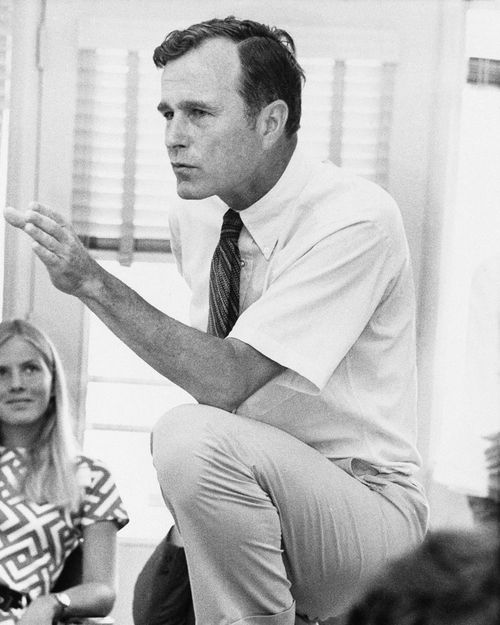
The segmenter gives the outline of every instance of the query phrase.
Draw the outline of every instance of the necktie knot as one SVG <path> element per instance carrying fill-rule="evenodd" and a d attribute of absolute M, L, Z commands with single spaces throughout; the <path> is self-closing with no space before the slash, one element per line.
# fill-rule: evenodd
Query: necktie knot
<path fill-rule="evenodd" d="M 220 236 L 221 240 L 230 240 L 237 241 L 243 225 L 241 218 L 239 213 L 229 208 L 224 215 L 221 230 Z"/>

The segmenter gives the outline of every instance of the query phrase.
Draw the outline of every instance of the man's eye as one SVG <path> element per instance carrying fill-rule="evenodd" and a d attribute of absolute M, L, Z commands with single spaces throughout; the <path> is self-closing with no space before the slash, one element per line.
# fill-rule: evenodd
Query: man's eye
<path fill-rule="evenodd" d="M 0 376 L 3 376 L 7 374 L 7 368 L 3 367 L 0 367 Z"/>
<path fill-rule="evenodd" d="M 192 109 L 190 113 L 192 117 L 196 118 L 200 118 L 205 116 L 208 115 L 207 111 L 200 109 Z"/>
<path fill-rule="evenodd" d="M 173 119 L 173 112 L 169 111 L 165 111 L 163 114 L 164 118 L 169 121 L 169 120 Z"/>

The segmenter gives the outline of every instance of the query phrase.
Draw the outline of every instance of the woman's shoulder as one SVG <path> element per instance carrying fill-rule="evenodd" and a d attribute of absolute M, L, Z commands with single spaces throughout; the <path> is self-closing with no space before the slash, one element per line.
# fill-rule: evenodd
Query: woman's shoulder
<path fill-rule="evenodd" d="M 124 507 L 114 479 L 106 464 L 102 460 L 84 455 L 79 455 L 77 461 L 77 479 L 84 492 L 81 510 L 81 523 L 84 527 L 98 521 L 109 520 L 115 522 L 119 529 L 127 524 L 129 519 Z"/>
<path fill-rule="evenodd" d="M 98 482 L 103 482 L 112 480 L 111 472 L 105 462 L 97 458 L 86 456 L 88 455 L 79 454 L 76 459 L 77 474 L 80 485 L 87 487 L 93 486 Z"/>
<path fill-rule="evenodd" d="M 103 468 L 107 468 L 106 463 L 98 458 L 92 457 L 82 454 L 78 454 L 76 458 L 76 463 L 78 467 L 88 467 L 92 469 L 94 468 L 98 469 Z"/>

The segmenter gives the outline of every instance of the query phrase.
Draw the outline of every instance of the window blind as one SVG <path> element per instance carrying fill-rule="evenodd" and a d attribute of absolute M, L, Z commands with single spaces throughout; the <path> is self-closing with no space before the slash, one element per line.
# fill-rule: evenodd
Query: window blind
<path fill-rule="evenodd" d="M 8 105 L 9 65 L 10 65 L 10 32 L 11 4 L 11 0 L 0 0 L 0 148 L 2 145 L 2 132 L 4 129 L 5 112 Z"/>
<path fill-rule="evenodd" d="M 79 50 L 79 66 L 74 146 L 72 214 L 74 227 L 90 248 L 116 249 L 122 264 L 130 264 L 134 250 L 168 251 L 168 229 L 166 208 L 175 195 L 175 185 L 170 172 L 163 142 L 162 121 L 156 110 L 159 88 L 159 75 L 152 64 L 151 57 L 139 52 L 122 50 Z"/>
<path fill-rule="evenodd" d="M 500 86 L 500 60 L 494 59 L 471 57 L 468 63 L 468 71 L 467 82 L 475 84 L 488 84 Z"/>
<path fill-rule="evenodd" d="M 317 59 L 303 59 L 302 64 L 306 73 L 306 83 L 304 91 L 301 141 L 320 158 L 329 158 L 336 164 L 358 175 L 368 178 L 386 187 L 388 178 L 388 162 L 396 63 L 365 59 Z"/>
<path fill-rule="evenodd" d="M 160 94 L 160 73 L 153 65 L 150 51 L 134 51 L 121 49 L 83 48 L 78 52 L 78 84 L 74 144 L 72 217 L 75 228 L 87 246 L 93 249 L 115 250 L 122 265 L 130 264 L 136 251 L 170 251 L 167 208 L 177 198 L 175 180 L 171 171 L 163 142 L 164 124 L 156 109 Z M 396 65 L 377 59 L 337 59 L 317 57 L 299 59 L 307 74 L 303 97 L 303 114 L 300 135 L 302 145 L 321 159 L 327 158 L 353 172 L 386 185 L 388 174 L 388 156 Z"/>

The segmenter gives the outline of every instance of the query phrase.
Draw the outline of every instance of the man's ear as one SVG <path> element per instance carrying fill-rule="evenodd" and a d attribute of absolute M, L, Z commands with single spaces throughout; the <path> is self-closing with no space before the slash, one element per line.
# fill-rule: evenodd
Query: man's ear
<path fill-rule="evenodd" d="M 285 128 L 288 117 L 288 105 L 282 100 L 275 100 L 263 108 L 259 114 L 258 123 L 258 128 L 262 138 L 264 148 L 272 147 L 279 138 L 281 138 L 285 131 Z"/>

